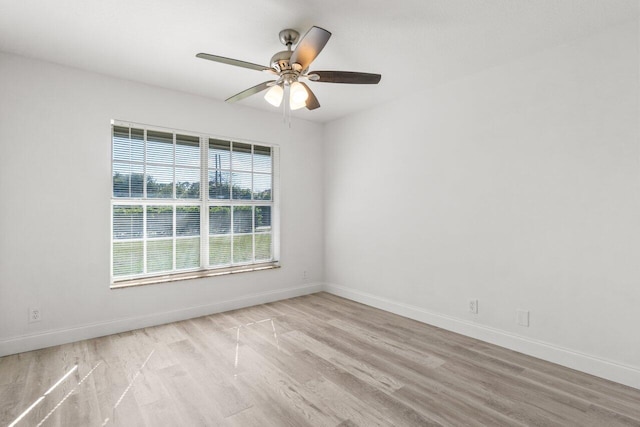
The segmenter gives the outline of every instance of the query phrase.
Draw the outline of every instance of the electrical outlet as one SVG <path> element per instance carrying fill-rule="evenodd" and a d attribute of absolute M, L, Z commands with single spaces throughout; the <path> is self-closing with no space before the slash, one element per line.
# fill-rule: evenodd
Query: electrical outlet
<path fill-rule="evenodd" d="M 529 315 L 530 315 L 529 311 L 517 309 L 516 311 L 517 315 L 517 321 L 518 325 L 529 327 Z"/>
<path fill-rule="evenodd" d="M 469 300 L 469 311 L 472 313 L 477 314 L 478 312 L 478 300 L 476 299 L 473 299 Z"/>
<path fill-rule="evenodd" d="M 302 278 L 306 280 L 308 277 L 307 271 L 305 269 L 303 272 L 303 276 Z"/>
<path fill-rule="evenodd" d="M 36 307 L 37 308 L 30 308 L 29 311 L 29 321 L 30 323 L 35 322 L 39 322 L 41 319 L 41 313 L 40 309 Z"/>

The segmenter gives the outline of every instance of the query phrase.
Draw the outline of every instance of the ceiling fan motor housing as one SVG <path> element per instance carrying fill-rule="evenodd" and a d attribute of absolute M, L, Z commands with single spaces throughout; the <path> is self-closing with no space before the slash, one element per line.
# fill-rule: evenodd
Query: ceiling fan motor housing
<path fill-rule="evenodd" d="M 271 61 L 271 67 L 275 69 L 279 72 L 285 71 L 291 69 L 290 60 L 291 54 L 292 56 L 292 51 L 288 50 L 284 50 L 286 51 L 281 51 L 272 56 Z"/>
<path fill-rule="evenodd" d="M 291 70 L 290 59 L 292 54 L 291 45 L 296 44 L 299 38 L 299 32 L 293 29 L 285 29 L 279 32 L 279 40 L 283 45 L 287 46 L 287 50 L 281 51 L 275 54 L 271 59 L 270 66 L 280 72 Z"/>

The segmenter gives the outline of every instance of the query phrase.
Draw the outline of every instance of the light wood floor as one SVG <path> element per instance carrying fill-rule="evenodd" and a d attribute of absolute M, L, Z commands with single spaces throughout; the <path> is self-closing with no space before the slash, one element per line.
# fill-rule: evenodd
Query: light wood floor
<path fill-rule="evenodd" d="M 544 425 L 577 426 L 640 426 L 640 391 L 627 387 L 323 293 L 269 304 L 0 358 L 0 425 L 7 425 L 26 412 L 16 426 L 54 425 L 59 426 L 197 426 L 201 425 L 266 426 L 484 425 L 489 426 Z"/>

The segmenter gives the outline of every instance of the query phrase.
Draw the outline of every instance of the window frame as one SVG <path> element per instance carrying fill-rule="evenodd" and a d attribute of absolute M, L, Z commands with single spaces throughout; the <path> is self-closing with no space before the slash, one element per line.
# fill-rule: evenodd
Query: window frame
<path fill-rule="evenodd" d="M 273 268 L 279 267 L 280 245 L 279 160 L 279 145 L 275 144 L 190 131 L 113 119 L 110 124 L 111 169 L 110 200 L 110 288 L 117 288 L 150 284 Z M 209 210 L 210 206 L 229 206 L 231 213 L 231 227 L 228 234 L 233 245 L 234 236 L 239 235 L 234 232 L 233 212 L 235 206 L 250 206 L 252 214 L 251 222 L 252 250 L 251 260 L 243 262 L 234 262 L 232 245 L 230 249 L 230 263 L 219 265 L 209 265 L 209 241 L 212 236 L 209 229 Z M 171 133 L 173 137 L 173 160 L 171 166 L 173 170 L 173 198 L 147 198 L 147 164 L 152 162 L 147 162 L 147 135 L 149 131 Z M 147 236 L 147 210 L 148 206 L 172 206 L 173 223 L 172 236 L 173 253 L 172 270 L 147 273 L 147 242 L 154 239 Z M 179 206 L 198 206 L 200 210 L 200 265 L 190 269 L 178 269 L 176 264 L 177 240 L 181 239 L 176 228 L 176 217 Z M 198 137 L 200 146 L 200 177 L 199 198 L 177 198 L 176 169 L 184 166 L 177 163 L 176 150 L 176 139 L 178 135 Z M 209 171 L 217 169 L 209 166 L 209 153 L 210 139 L 229 143 L 229 199 L 209 198 Z M 233 199 L 233 173 L 237 172 L 232 161 L 234 144 L 248 144 L 251 148 L 251 172 L 241 171 L 251 174 L 251 199 Z M 114 131 L 116 127 L 143 129 L 143 161 L 122 161 L 114 157 Z M 143 210 L 142 238 L 114 239 L 114 207 L 119 205 L 142 206 Z M 114 190 L 114 165 L 119 162 L 142 166 L 143 174 L 142 197 L 116 197 Z M 143 273 L 126 275 L 114 276 L 114 243 L 129 242 L 142 242 Z M 269 147 L 271 155 L 271 200 L 255 199 L 253 184 L 255 175 L 268 175 L 268 173 L 256 172 L 254 168 L 255 146 L 262 147 Z M 271 230 L 267 233 L 256 233 L 255 213 L 257 206 L 269 206 L 271 211 Z M 271 259 L 256 261 L 256 234 L 271 234 Z"/>

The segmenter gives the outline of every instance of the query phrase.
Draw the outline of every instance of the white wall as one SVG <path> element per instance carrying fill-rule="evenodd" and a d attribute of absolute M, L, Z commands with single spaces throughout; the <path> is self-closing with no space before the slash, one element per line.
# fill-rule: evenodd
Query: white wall
<path fill-rule="evenodd" d="M 387 105 L 328 124 L 325 130 L 325 277 L 332 292 L 607 377 L 640 387 L 640 210 L 638 26 L 636 21 L 606 32 L 506 64 L 432 90 L 417 92 Z M 517 308 L 531 310 L 530 328 L 515 324 Z M 468 313 L 468 299 L 479 298 L 479 314 Z"/>
<path fill-rule="evenodd" d="M 280 116 L 171 91 L 6 54 L 0 54 L 0 193 L 2 210 L 0 217 L 0 355 L 212 312 L 318 290 L 323 276 L 322 129 L 320 125 L 294 119 L 291 129 L 283 125 Z M 281 145 L 281 269 L 116 290 L 109 290 L 110 212 L 110 119 L 118 119 Z M 29 306 L 38 306 L 42 313 L 42 322 L 29 324 L 26 316 Z M 302 278 L 303 269 L 309 271 L 305 287 Z"/>

